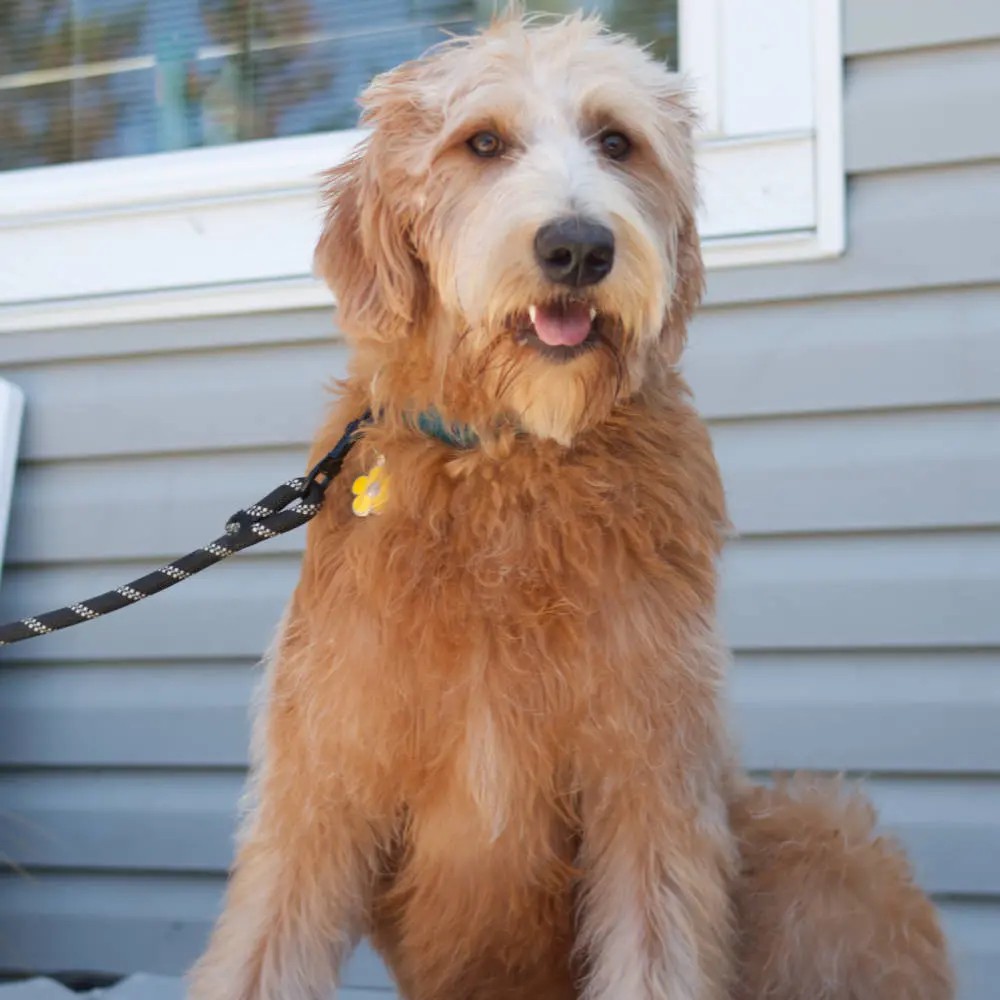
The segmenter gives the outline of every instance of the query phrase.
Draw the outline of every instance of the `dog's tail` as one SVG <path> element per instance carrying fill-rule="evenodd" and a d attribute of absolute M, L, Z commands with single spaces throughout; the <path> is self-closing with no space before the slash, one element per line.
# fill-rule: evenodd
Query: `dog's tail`
<path fill-rule="evenodd" d="M 836 780 L 800 776 L 771 788 L 749 785 L 737 792 L 729 813 L 741 851 L 741 871 L 735 893 L 740 961 L 732 1000 L 953 1000 L 955 989 L 946 945 L 935 908 L 914 882 L 911 866 L 898 843 L 875 832 L 875 811 L 863 795 Z"/>

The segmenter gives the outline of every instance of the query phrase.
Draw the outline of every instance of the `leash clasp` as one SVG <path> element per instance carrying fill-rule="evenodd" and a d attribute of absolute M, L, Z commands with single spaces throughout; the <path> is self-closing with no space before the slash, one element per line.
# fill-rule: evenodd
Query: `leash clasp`
<path fill-rule="evenodd" d="M 348 425 L 336 445 L 316 463 L 306 476 L 290 480 L 253 505 L 238 511 L 228 519 L 225 528 L 235 547 L 241 548 L 261 539 L 284 533 L 314 517 L 321 508 L 325 491 L 340 471 L 347 455 L 355 443 L 358 432 L 371 421 L 371 412 L 367 411 Z"/>

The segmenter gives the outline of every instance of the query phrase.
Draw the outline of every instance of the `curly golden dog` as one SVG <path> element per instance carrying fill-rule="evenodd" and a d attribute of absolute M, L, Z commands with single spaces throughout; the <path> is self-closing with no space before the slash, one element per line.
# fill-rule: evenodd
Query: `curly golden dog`
<path fill-rule="evenodd" d="M 275 643 L 257 734 L 252 792 L 224 913 L 191 981 L 191 1000 L 324 1000 L 355 942 L 369 935 L 410 1000 L 948 1000 L 954 989 L 938 920 L 897 847 L 873 834 L 869 806 L 832 784 L 803 781 L 771 789 L 750 785 L 734 760 L 720 698 L 727 660 L 716 629 L 717 558 L 726 528 L 723 492 L 709 439 L 675 367 L 704 282 L 696 228 L 691 113 L 680 81 L 629 40 L 607 34 L 593 17 L 538 23 L 515 14 L 376 78 L 362 99 L 369 138 L 329 179 L 329 210 L 316 261 L 337 297 L 339 322 L 353 349 L 350 373 L 313 453 L 325 454 L 348 421 L 369 408 L 375 416 L 310 529 L 300 580 Z"/>

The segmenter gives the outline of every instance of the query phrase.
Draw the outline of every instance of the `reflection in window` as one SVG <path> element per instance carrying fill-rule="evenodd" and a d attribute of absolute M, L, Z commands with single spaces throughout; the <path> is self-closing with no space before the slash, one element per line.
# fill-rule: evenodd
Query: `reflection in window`
<path fill-rule="evenodd" d="M 0 171 L 13 169 L 348 128 L 357 124 L 356 95 L 373 75 L 416 55 L 448 33 L 467 33 L 490 16 L 494 0 L 0 0 Z M 677 0 L 590 0 L 584 8 L 599 10 L 614 28 L 638 37 L 671 65 L 677 65 Z M 539 0 L 528 7 L 562 14 L 582 5 L 565 0 Z"/>

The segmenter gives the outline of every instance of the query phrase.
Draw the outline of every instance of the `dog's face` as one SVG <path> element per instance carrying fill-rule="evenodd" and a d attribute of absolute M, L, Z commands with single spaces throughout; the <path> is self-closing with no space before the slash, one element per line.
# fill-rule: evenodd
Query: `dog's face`
<path fill-rule="evenodd" d="M 627 40 L 606 35 L 594 19 L 575 17 L 555 23 L 500 22 L 477 37 L 445 44 L 421 60 L 377 77 L 363 97 L 364 120 L 374 131 L 354 158 L 331 173 L 329 216 L 316 258 L 338 299 L 342 328 L 390 364 L 419 351 L 443 388 L 477 396 L 479 413 L 486 419 L 508 418 L 536 435 L 569 442 L 578 431 L 605 416 L 617 400 L 637 390 L 657 359 L 677 360 L 686 324 L 702 290 L 702 271 L 694 223 L 695 192 L 690 113 L 678 80 Z"/>

